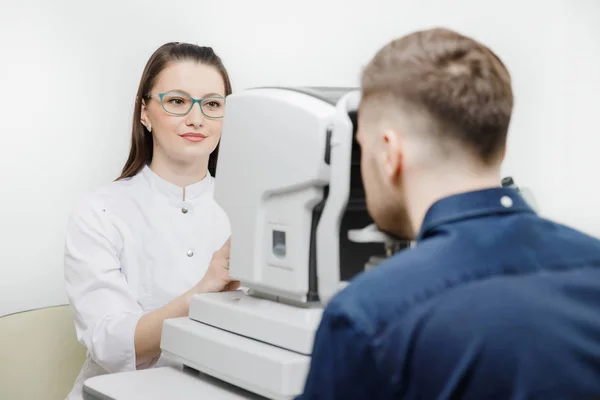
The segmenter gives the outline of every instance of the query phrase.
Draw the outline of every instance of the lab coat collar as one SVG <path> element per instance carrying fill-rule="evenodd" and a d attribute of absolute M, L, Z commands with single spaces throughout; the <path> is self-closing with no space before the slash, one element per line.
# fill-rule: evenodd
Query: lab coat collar
<path fill-rule="evenodd" d="M 170 199 L 180 201 L 192 201 L 207 193 L 212 185 L 213 178 L 208 171 L 207 175 L 200 181 L 193 184 L 189 185 L 184 188 L 167 181 L 155 173 L 149 166 L 145 166 L 141 172 L 142 177 L 152 189 L 166 196 Z"/>

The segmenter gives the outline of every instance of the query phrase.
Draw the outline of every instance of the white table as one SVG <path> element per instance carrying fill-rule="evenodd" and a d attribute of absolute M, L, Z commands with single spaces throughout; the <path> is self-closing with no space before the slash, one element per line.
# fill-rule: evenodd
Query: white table
<path fill-rule="evenodd" d="M 166 400 L 192 399 L 199 400 L 205 399 L 216 400 L 264 400 L 265 398 L 239 388 L 209 376 L 190 369 L 180 369 L 173 367 L 164 367 L 144 370 L 104 375 L 94 377 L 86 380 L 83 390 L 85 400 L 151 400 L 155 399 Z"/>

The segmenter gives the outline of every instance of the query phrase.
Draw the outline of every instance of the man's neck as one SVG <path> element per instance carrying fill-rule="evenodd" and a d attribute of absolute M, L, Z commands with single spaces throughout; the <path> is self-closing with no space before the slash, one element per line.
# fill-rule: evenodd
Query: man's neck
<path fill-rule="evenodd" d="M 424 219 L 427 212 L 432 205 L 439 200 L 453 195 L 500 186 L 500 173 L 499 169 L 493 169 L 474 171 L 467 168 L 463 171 L 454 169 L 446 173 L 440 172 L 429 172 L 413 179 L 412 182 L 407 182 L 405 189 L 408 213 L 414 234 L 417 235 L 420 230 Z"/>
<path fill-rule="evenodd" d="M 198 160 L 198 162 L 192 163 L 178 163 L 168 162 L 159 156 L 158 157 L 154 157 L 150 165 L 151 170 L 164 180 L 183 188 L 198 182 L 205 178 L 207 174 L 207 160 Z"/>

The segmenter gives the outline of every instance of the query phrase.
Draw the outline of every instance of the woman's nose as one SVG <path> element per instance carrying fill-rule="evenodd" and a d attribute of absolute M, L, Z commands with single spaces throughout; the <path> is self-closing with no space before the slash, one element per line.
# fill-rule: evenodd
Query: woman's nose
<path fill-rule="evenodd" d="M 200 126 L 201 126 L 204 120 L 204 116 L 201 110 L 201 106 L 198 102 L 198 104 L 194 104 L 189 112 L 186 117 L 187 121 L 186 121 L 189 125 Z"/>

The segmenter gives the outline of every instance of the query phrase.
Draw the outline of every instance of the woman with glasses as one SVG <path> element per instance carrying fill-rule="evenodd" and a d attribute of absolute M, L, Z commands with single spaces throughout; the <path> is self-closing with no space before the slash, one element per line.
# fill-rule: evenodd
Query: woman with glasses
<path fill-rule="evenodd" d="M 73 309 L 78 340 L 87 348 L 88 355 L 68 399 L 81 399 L 83 382 L 88 378 L 96 375 L 147 368 L 166 364 L 160 353 L 160 338 L 164 319 L 188 316 L 190 296 L 199 293 L 238 289 L 239 283 L 229 279 L 228 271 L 230 226 L 226 215 L 213 199 L 213 186 L 226 96 L 232 92 L 228 74 L 220 59 L 211 48 L 182 43 L 168 43 L 159 48 L 150 58 L 143 72 L 136 99 L 130 153 L 120 176 L 116 181 L 98 189 L 83 198 L 71 215 L 67 229 L 64 266 L 67 292 Z"/>

